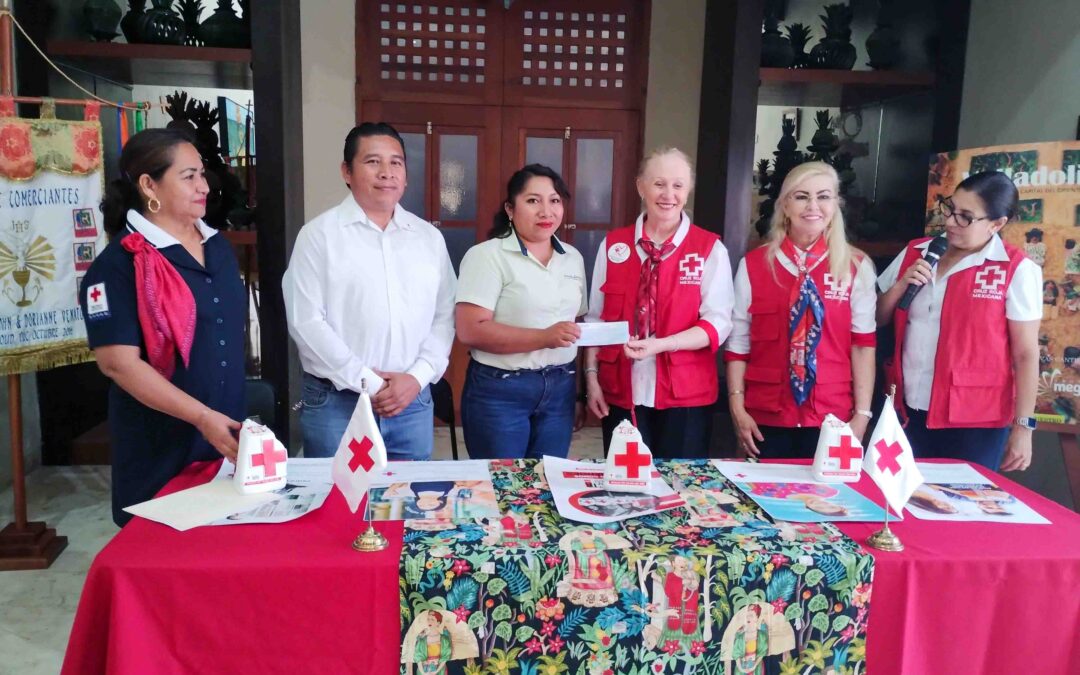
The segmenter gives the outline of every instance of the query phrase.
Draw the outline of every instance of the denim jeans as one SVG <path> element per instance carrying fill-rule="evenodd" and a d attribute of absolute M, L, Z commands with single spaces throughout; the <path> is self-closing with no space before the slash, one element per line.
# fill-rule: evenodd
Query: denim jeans
<path fill-rule="evenodd" d="M 1011 425 L 1001 428 L 948 428 L 930 429 L 926 427 L 928 412 L 906 407 L 909 422 L 905 430 L 916 459 L 935 458 L 957 459 L 982 465 L 994 471 L 999 469 L 1011 429 Z"/>
<path fill-rule="evenodd" d="M 573 433 L 576 395 L 576 362 L 533 370 L 509 371 L 470 361 L 462 397 L 462 424 L 465 443 L 470 457 L 477 459 L 510 458 L 540 458 L 546 454 L 566 458 Z"/>
<path fill-rule="evenodd" d="M 330 457 L 335 454 L 359 398 L 359 394 L 348 390 L 339 391 L 329 382 L 305 373 L 303 380 L 302 406 L 300 416 L 304 457 Z M 388 460 L 429 460 L 433 450 L 433 406 L 429 386 L 424 386 L 411 404 L 395 417 L 375 417 L 387 449 Z"/>

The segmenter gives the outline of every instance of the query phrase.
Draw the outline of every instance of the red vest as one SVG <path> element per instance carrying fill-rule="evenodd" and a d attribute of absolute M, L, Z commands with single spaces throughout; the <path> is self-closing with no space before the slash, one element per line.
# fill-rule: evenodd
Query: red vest
<path fill-rule="evenodd" d="M 692 351 L 684 350 L 661 353 L 656 356 L 656 377 L 655 408 L 660 409 L 712 405 L 718 396 L 718 369 L 714 354 L 719 345 L 712 325 L 700 319 L 702 273 L 706 261 L 719 237 L 692 224 L 682 243 L 659 265 L 658 314 L 657 338 L 679 333 L 698 324 L 710 334 L 710 347 Z M 611 231 L 607 236 L 607 249 L 620 244 L 629 247 L 629 258 L 617 264 L 608 255 L 605 282 L 601 288 L 604 298 L 601 321 L 630 321 L 633 328 L 642 263 L 634 242 L 635 227 L 631 225 Z M 631 363 L 624 353 L 622 345 L 600 346 L 598 356 L 599 381 L 608 403 L 627 409 L 632 408 Z"/>
<path fill-rule="evenodd" d="M 1026 256 L 1016 247 L 1004 243 L 1009 261 L 986 260 L 983 264 L 952 274 L 948 279 L 941 311 L 941 321 L 927 422 L 927 428 L 968 427 L 1003 427 L 1009 425 L 1014 416 L 1015 391 L 1006 312 L 1006 293 L 1017 267 Z M 893 319 L 896 343 L 893 357 L 885 362 L 886 384 L 896 384 L 897 391 L 894 404 L 901 416 L 905 419 L 902 357 L 909 312 L 896 308 Z M 923 238 L 911 242 L 907 247 L 898 278 L 925 252 L 915 246 L 929 239 Z"/>
<path fill-rule="evenodd" d="M 789 381 L 789 317 L 790 295 L 797 278 L 776 259 L 773 263 L 775 278 L 769 268 L 766 255 L 768 248 L 764 246 L 747 253 L 745 263 L 751 290 L 750 315 L 750 348 L 744 383 L 744 406 L 758 424 L 783 427 L 819 426 L 828 413 L 848 421 L 853 411 L 852 369 L 851 364 L 852 330 L 851 294 L 857 269 L 853 262 L 847 284 L 833 283 L 827 258 L 810 271 L 810 275 L 819 291 L 825 310 L 822 325 L 822 334 L 816 350 L 817 376 L 809 398 L 800 406 L 796 405 Z"/>

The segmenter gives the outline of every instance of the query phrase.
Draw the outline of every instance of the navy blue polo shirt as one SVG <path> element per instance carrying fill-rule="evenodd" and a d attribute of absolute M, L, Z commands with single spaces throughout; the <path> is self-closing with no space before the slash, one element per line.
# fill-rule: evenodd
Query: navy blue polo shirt
<path fill-rule="evenodd" d="M 187 368 L 178 355 L 171 383 L 209 407 L 241 422 L 245 413 L 244 332 L 248 314 L 246 292 L 230 242 L 202 222 L 204 265 L 200 265 L 176 240 L 132 210 L 128 216 L 128 228 L 109 243 L 89 268 L 79 292 L 90 348 L 112 345 L 139 346 L 142 358 L 146 361 L 146 350 L 137 313 L 133 255 L 123 248 L 121 239 L 138 230 L 175 267 L 192 292 L 196 307 L 196 329 Z M 131 518 L 121 509 L 150 498 L 191 462 L 221 457 L 193 426 L 142 404 L 114 383 L 109 392 L 109 423 L 112 443 L 113 517 L 121 525 Z"/>

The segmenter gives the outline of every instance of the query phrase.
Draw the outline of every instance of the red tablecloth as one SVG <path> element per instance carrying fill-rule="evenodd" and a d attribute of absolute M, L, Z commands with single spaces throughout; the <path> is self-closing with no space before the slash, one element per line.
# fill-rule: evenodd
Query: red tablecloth
<path fill-rule="evenodd" d="M 335 491 L 319 511 L 287 524 L 196 528 L 184 533 L 136 518 L 99 553 L 88 574 L 64 662 L 63 674 L 126 673 L 359 673 L 377 675 L 397 673 L 399 658 L 398 560 L 402 533 L 400 523 L 379 523 L 391 546 L 379 554 L 359 554 L 350 547 L 362 524 Z M 902 553 L 877 553 L 868 635 L 867 672 L 913 675 L 951 673 L 1075 673 L 1080 662 L 1080 517 L 1004 478 L 985 472 L 1048 519 L 1052 526 L 920 521 L 910 516 L 892 527 L 908 548 Z M 211 479 L 217 463 L 191 466 L 165 490 L 174 491 Z M 840 528 L 860 543 L 879 526 L 847 523 Z M 865 478 L 856 488 L 880 502 L 878 490 Z"/>

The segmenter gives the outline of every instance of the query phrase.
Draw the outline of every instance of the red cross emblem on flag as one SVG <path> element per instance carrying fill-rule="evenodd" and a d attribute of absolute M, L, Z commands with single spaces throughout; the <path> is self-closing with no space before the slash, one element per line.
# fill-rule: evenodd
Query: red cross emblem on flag
<path fill-rule="evenodd" d="M 890 444 L 883 439 L 877 442 L 874 446 L 879 455 L 876 465 L 879 471 L 888 471 L 894 475 L 898 474 L 902 470 L 897 460 L 903 450 L 901 445 L 897 440 Z"/>
<path fill-rule="evenodd" d="M 287 455 L 285 451 L 276 449 L 274 440 L 270 439 L 265 439 L 262 443 L 262 453 L 252 454 L 252 466 L 263 466 L 265 476 L 270 477 L 276 476 L 276 464 L 287 461 Z"/>
<path fill-rule="evenodd" d="M 626 452 L 615 455 L 614 464 L 619 467 L 625 467 L 627 471 L 627 478 L 636 479 L 640 477 L 640 468 L 648 466 L 651 462 L 651 456 L 647 454 L 641 454 L 639 451 L 639 444 L 636 442 L 628 442 L 626 445 Z"/>
<path fill-rule="evenodd" d="M 842 436 L 840 445 L 836 446 L 830 446 L 828 450 L 828 456 L 839 460 L 841 470 L 851 470 L 851 461 L 855 459 L 861 459 L 862 455 L 861 449 L 852 445 L 852 437 L 849 435 Z"/>
<path fill-rule="evenodd" d="M 351 440 L 348 446 L 353 455 L 348 464 L 349 470 L 355 473 L 358 467 L 362 467 L 365 472 L 370 472 L 376 462 L 371 456 L 370 452 L 374 445 L 370 438 L 365 436 L 360 443 L 355 438 Z"/>

